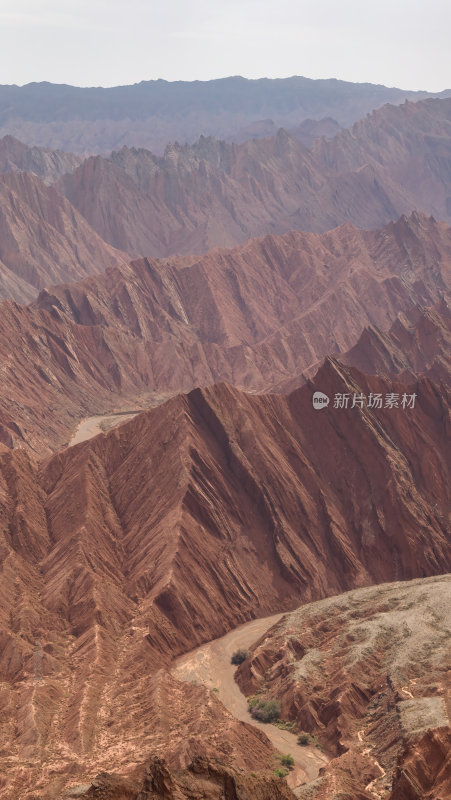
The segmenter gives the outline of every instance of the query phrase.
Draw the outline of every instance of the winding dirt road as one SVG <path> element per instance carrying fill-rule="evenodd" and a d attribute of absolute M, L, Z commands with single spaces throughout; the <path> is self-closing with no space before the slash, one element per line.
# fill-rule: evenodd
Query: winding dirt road
<path fill-rule="evenodd" d="M 248 648 L 284 615 L 278 614 L 273 616 L 255 620 L 240 626 L 219 639 L 214 640 L 181 657 L 175 661 L 171 671 L 178 680 L 199 682 L 211 689 L 217 689 L 219 698 L 227 709 L 238 719 L 263 730 L 277 751 L 283 754 L 291 754 L 295 760 L 294 768 L 287 777 L 288 785 L 295 791 L 301 784 L 310 782 L 318 776 L 318 770 L 328 762 L 327 757 L 314 746 L 298 746 L 296 735 L 270 724 L 265 724 L 253 719 L 248 712 L 247 702 L 234 679 L 235 667 L 231 665 L 231 655 L 238 648 Z"/>

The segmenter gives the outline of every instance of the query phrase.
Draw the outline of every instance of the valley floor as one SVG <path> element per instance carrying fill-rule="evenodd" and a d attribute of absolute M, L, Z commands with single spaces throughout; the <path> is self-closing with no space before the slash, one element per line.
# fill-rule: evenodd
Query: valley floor
<path fill-rule="evenodd" d="M 75 432 L 70 441 L 69 446 L 73 446 L 90 439 L 102 432 L 109 430 L 114 427 L 133 418 L 139 411 L 131 412 L 116 412 L 103 415 L 89 417 L 83 420 L 79 423 Z"/>
<path fill-rule="evenodd" d="M 274 625 L 284 616 L 277 614 L 255 620 L 238 627 L 222 637 L 207 643 L 176 660 L 171 673 L 180 680 L 202 684 L 214 691 L 225 706 L 238 720 L 249 723 L 263 731 L 270 740 L 275 749 L 282 754 L 290 754 L 294 759 L 294 766 L 287 779 L 289 785 L 294 791 L 298 787 L 315 779 L 321 767 L 328 763 L 328 758 L 314 745 L 298 746 L 296 734 L 283 730 L 272 724 L 266 724 L 252 718 L 249 713 L 246 699 L 234 679 L 235 668 L 231 663 L 231 656 L 238 648 L 246 649 L 256 642 Z"/>

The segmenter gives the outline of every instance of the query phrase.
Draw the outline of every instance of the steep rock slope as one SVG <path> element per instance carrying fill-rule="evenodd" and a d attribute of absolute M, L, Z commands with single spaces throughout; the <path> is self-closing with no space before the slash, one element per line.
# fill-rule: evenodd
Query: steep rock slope
<path fill-rule="evenodd" d="M 59 177 L 72 171 L 83 161 L 82 157 L 74 154 L 37 147 L 29 147 L 10 135 L 0 138 L 0 173 L 24 171 L 33 173 L 46 183 L 50 184 L 56 181 Z"/>
<path fill-rule="evenodd" d="M 252 648 L 251 657 L 238 669 L 237 680 L 247 695 L 260 690 L 259 698 L 277 698 L 281 701 L 283 718 L 295 720 L 298 731 L 317 738 L 333 756 L 319 780 L 299 796 L 325 798 L 342 794 L 354 798 L 385 797 L 391 787 L 393 800 L 433 797 L 442 800 L 448 796 L 451 749 L 449 665 L 449 652 L 451 609 L 451 575 L 362 589 L 305 606 L 286 616 Z"/>
<path fill-rule="evenodd" d="M 400 312 L 390 329 L 386 332 L 373 324 L 365 328 L 355 345 L 349 351 L 340 353 L 337 357 L 344 363 L 351 365 L 368 374 L 376 374 L 400 378 L 406 381 L 412 380 L 416 376 L 429 377 L 437 383 L 443 382 L 449 386 L 451 378 L 451 311 L 446 293 L 436 305 L 429 307 L 418 305 L 412 306 L 404 312 Z M 319 362 L 304 370 L 303 375 L 295 375 L 282 381 L 273 388 L 280 392 L 289 392 L 316 373 Z"/>
<path fill-rule="evenodd" d="M 31 797 L 33 791 L 54 791 L 69 781 L 85 783 L 101 769 L 126 775 L 151 753 L 167 758 L 170 767 L 185 768 L 196 755 L 220 753 L 223 763 L 264 770 L 270 754 L 265 739 L 233 720 L 207 689 L 180 684 L 164 670 L 173 657 L 249 619 L 362 585 L 437 574 L 449 570 L 449 482 L 447 450 L 450 435 L 448 397 L 427 380 L 410 387 L 364 376 L 329 359 L 312 384 L 285 397 L 248 395 L 223 385 L 178 396 L 106 434 L 55 455 L 37 470 L 25 451 L 1 452 L 2 539 L 1 543 L 2 749 L 3 798 Z M 312 407 L 312 390 L 334 393 L 416 392 L 415 408 L 329 408 L 318 411 Z"/>
<path fill-rule="evenodd" d="M 0 176 L 0 296 L 12 298 L 25 303 L 38 294 L 39 289 L 53 283 L 80 279 L 85 276 L 122 262 L 125 256 L 104 242 L 69 202 L 52 187 L 48 187 L 36 176 L 26 172 L 11 172 Z"/>
<path fill-rule="evenodd" d="M 373 112 L 354 124 L 350 129 L 341 131 L 334 137 L 328 140 L 324 138 L 314 143 L 313 152 L 323 163 L 338 173 L 357 169 L 366 164 L 377 170 L 387 186 L 396 185 L 402 188 L 406 196 L 421 196 L 423 208 L 440 215 L 450 211 L 450 193 L 449 188 L 451 145 L 451 97 L 442 101 L 428 100 L 417 103 L 405 103 L 399 106 L 387 105 Z"/>
<path fill-rule="evenodd" d="M 215 800 L 219 797 L 230 798 L 237 800 L 293 800 L 294 796 L 284 781 L 270 773 L 258 776 L 254 773 L 243 775 L 230 768 L 226 768 L 215 760 L 198 757 L 192 761 L 187 770 L 170 771 L 162 759 L 155 758 L 150 760 L 145 769 L 140 769 L 135 779 L 123 780 L 119 776 L 102 773 L 95 778 L 89 787 L 74 787 L 74 791 L 65 796 L 89 799 L 101 796 L 102 800 L 199 800 Z"/>
<path fill-rule="evenodd" d="M 383 374 L 402 375 L 405 379 L 416 374 L 426 375 L 438 383 L 442 381 L 449 383 L 451 374 L 451 309 L 443 298 L 440 303 L 431 308 L 416 307 L 405 313 L 401 313 L 387 334 L 371 326 L 364 331 L 357 344 L 347 353 L 340 356 L 341 360 L 371 374 Z"/>
<path fill-rule="evenodd" d="M 429 730 L 421 736 L 410 741 L 398 760 L 390 800 L 444 800 L 451 795 L 451 731 L 449 725 L 442 728 Z"/>
<path fill-rule="evenodd" d="M 319 230 L 338 224 L 336 215 L 329 213 L 328 203 L 320 196 L 323 179 L 320 171 L 301 142 L 281 131 L 275 138 L 235 145 L 202 137 L 194 146 L 167 145 L 163 157 L 156 157 L 150 151 L 125 148 L 113 153 L 110 159 L 94 156 L 86 161 L 73 173 L 60 179 L 57 187 L 83 215 L 105 241 L 135 254 L 160 257 L 178 253 L 202 253 L 216 246 L 232 246 L 249 238 L 267 233 L 279 233 L 297 227 Z M 301 225 L 300 204 L 310 216 L 310 224 Z"/>
<path fill-rule="evenodd" d="M 416 304 L 434 305 L 447 289 L 451 264 L 451 229 L 423 216 L 413 215 L 379 232 L 362 232 L 348 225 L 324 235 L 292 233 L 282 237 L 266 237 L 230 251 L 215 251 L 200 259 L 141 260 L 80 282 L 43 291 L 37 301 L 27 308 L 5 302 L 0 327 L 0 356 L 3 373 L 0 420 L 5 429 L 1 440 L 41 448 L 66 443 L 75 421 L 84 415 L 105 413 L 120 402 L 135 405 L 141 395 L 173 393 L 222 380 L 253 390 L 271 389 L 321 361 L 327 353 L 349 350 L 369 323 L 387 330 L 401 310 L 407 312 Z M 19 439 L 9 424 L 11 414 L 21 430 Z M 12 341 L 23 341 L 20 350 L 12 354 Z"/>
<path fill-rule="evenodd" d="M 320 139 L 310 152 L 299 140 L 282 130 L 273 138 L 248 141 L 238 145 L 203 137 L 193 146 L 168 145 L 162 158 L 146 150 L 123 147 L 108 158 L 91 157 L 71 174 L 60 179 L 57 186 L 105 240 L 122 250 L 145 256 L 166 256 L 176 253 L 204 252 L 215 246 L 229 246 L 266 233 L 282 233 L 294 229 L 321 232 L 348 221 L 361 227 L 376 228 L 413 210 L 421 210 L 451 222 L 451 102 L 451 98 L 384 107 L 330 140 Z"/>

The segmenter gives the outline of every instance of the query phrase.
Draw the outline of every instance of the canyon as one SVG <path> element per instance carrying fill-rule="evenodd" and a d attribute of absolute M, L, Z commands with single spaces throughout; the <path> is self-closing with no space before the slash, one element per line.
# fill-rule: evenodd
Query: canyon
<path fill-rule="evenodd" d="M 451 791 L 449 663 L 450 542 L 451 192 L 451 98 L 334 81 L 247 81 L 237 78 L 195 84 L 150 82 L 105 90 L 35 84 L 0 90 L 0 186 L 0 800 L 294 800 L 447 800 Z M 269 701 L 281 708 L 272 724 L 258 721 L 249 709 Z M 237 647 L 246 650 L 237 669 L 230 662 Z M 167 141 L 181 129 L 188 144 Z"/>
<path fill-rule="evenodd" d="M 425 378 L 413 387 L 418 397 L 415 408 L 313 409 L 312 391 L 362 393 L 412 390 L 328 360 L 311 384 L 288 395 L 251 395 L 223 384 L 177 396 L 109 431 L 37 463 L 24 449 L 1 451 L 2 538 L 1 668 L 2 678 L 2 797 L 57 797 L 69 782 L 88 785 L 99 769 L 128 778 L 144 766 L 149 753 L 165 761 L 167 769 L 186 770 L 197 756 L 219 760 L 224 767 L 265 774 L 275 759 L 269 739 L 232 716 L 206 686 L 180 684 L 168 671 L 173 658 L 249 620 L 369 584 L 439 574 L 450 570 L 447 524 L 450 486 L 447 455 L 449 420 L 446 395 Z"/>

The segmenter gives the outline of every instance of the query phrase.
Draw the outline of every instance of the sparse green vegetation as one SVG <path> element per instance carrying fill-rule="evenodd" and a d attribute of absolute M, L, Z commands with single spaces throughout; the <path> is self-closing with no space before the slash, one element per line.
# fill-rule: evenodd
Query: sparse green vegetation
<path fill-rule="evenodd" d="M 323 750 L 322 746 L 315 735 L 310 734 L 302 730 L 297 737 L 297 743 L 301 746 L 305 746 L 309 745 L 314 746 L 318 749 Z"/>
<path fill-rule="evenodd" d="M 219 692 L 219 689 L 215 687 L 213 687 L 212 690 L 212 692 L 217 693 Z"/>
<path fill-rule="evenodd" d="M 290 755 L 292 754 L 285 754 L 280 757 L 281 764 L 285 767 L 289 769 L 292 769 L 294 765 L 294 758 Z"/>
<path fill-rule="evenodd" d="M 285 768 L 281 767 L 280 768 L 276 768 L 274 771 L 274 774 L 278 777 L 282 778 L 286 777 L 289 773 L 289 770 Z"/>
<path fill-rule="evenodd" d="M 296 723 L 292 721 L 282 720 L 284 719 L 274 720 L 273 724 L 279 728 L 283 730 L 288 730 L 286 731 L 294 732 L 295 726 L 296 728 Z"/>
<path fill-rule="evenodd" d="M 231 660 L 232 665 L 239 665 L 243 663 L 250 655 L 249 651 L 240 648 L 232 654 Z"/>
<path fill-rule="evenodd" d="M 280 703 L 275 700 L 265 701 L 252 698 L 249 703 L 249 711 L 254 718 L 266 723 L 271 722 L 279 718 L 280 713 Z"/>

